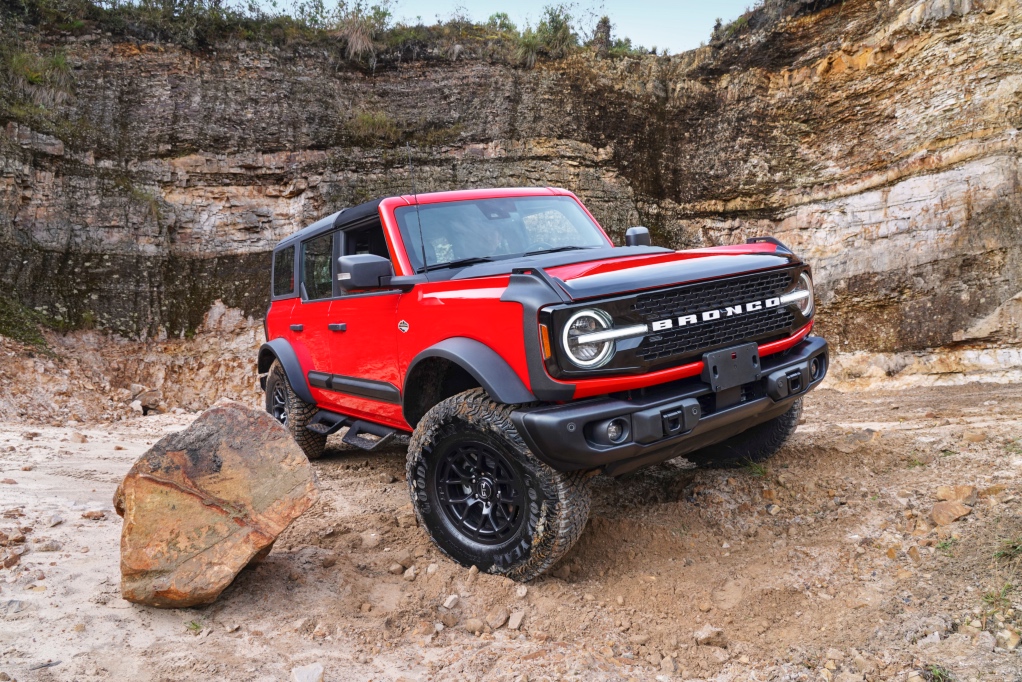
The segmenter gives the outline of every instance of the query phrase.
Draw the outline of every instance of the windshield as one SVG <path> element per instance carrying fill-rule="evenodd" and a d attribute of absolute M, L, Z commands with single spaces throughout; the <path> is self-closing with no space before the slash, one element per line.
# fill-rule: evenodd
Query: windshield
<path fill-rule="evenodd" d="M 412 265 L 417 272 L 553 251 L 603 247 L 609 245 L 599 228 L 572 197 L 526 197 L 460 201 L 426 205 L 414 206 L 396 208 L 395 215 Z"/>

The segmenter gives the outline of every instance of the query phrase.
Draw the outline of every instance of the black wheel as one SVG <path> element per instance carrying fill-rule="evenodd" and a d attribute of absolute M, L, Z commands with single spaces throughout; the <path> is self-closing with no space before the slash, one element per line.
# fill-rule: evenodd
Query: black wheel
<path fill-rule="evenodd" d="M 708 468 L 734 468 L 750 462 L 762 462 L 774 455 L 795 431 L 801 416 L 803 400 L 799 399 L 794 402 L 789 410 L 781 415 L 747 430 L 724 441 L 685 455 L 684 457 L 698 466 Z"/>
<path fill-rule="evenodd" d="M 481 389 L 473 389 L 442 401 L 423 416 L 411 439 L 407 462 L 409 488 L 416 515 L 436 545 L 451 558 L 466 567 L 474 565 L 482 571 L 501 574 L 518 581 L 528 581 L 542 574 L 567 552 L 581 534 L 589 513 L 589 490 L 582 474 L 559 473 L 536 458 L 522 441 L 509 417 L 515 406 L 496 403 Z"/>
<path fill-rule="evenodd" d="M 275 419 L 287 428 L 296 442 L 310 460 L 318 458 L 322 455 L 327 440 L 326 436 L 311 431 L 305 428 L 317 411 L 316 405 L 305 402 L 295 394 L 279 361 L 274 360 L 267 377 L 265 391 L 265 408 Z"/>

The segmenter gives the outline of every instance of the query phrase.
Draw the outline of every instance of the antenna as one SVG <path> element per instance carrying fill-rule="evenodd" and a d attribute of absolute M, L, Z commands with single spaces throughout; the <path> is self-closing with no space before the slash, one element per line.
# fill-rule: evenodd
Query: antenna
<path fill-rule="evenodd" d="M 412 186 L 412 191 L 415 204 L 419 235 L 420 235 L 420 242 L 422 261 L 422 268 L 425 273 L 427 266 L 425 244 L 424 238 L 422 230 L 421 219 L 415 181 L 414 167 L 411 154 L 410 143 L 406 142 L 406 147 L 408 158 L 408 163 Z"/>

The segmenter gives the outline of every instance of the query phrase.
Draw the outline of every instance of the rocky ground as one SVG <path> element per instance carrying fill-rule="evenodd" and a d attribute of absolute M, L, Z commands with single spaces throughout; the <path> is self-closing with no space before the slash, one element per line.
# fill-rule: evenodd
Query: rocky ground
<path fill-rule="evenodd" d="M 125 414 L 118 420 L 49 425 L 12 418 L 0 423 L 0 557 L 12 565 L 0 571 L 0 680 L 195 679 L 282 680 L 299 666 L 321 663 L 327 680 L 595 680 L 660 679 L 769 680 L 1021 680 L 1022 564 L 1022 386 L 971 384 L 957 387 L 852 393 L 823 389 L 807 399 L 805 422 L 789 445 L 766 466 L 722 471 L 690 470 L 681 459 L 622 480 L 595 479 L 593 514 L 583 537 L 553 575 L 524 586 L 457 567 L 434 550 L 415 523 L 407 500 L 402 447 L 376 453 L 349 450 L 335 441 L 315 467 L 324 491 L 319 503 L 281 535 L 268 559 L 244 572 L 213 606 L 195 609 L 159 610 L 133 605 L 120 598 L 118 563 L 120 520 L 112 511 L 112 492 L 134 460 L 160 437 L 188 425 L 195 413 Z"/>

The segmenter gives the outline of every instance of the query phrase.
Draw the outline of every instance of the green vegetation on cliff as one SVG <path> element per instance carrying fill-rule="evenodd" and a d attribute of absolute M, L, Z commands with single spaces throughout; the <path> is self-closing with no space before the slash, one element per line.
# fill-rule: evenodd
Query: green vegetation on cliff
<path fill-rule="evenodd" d="M 20 304 L 16 299 L 9 295 L 0 295 L 0 335 L 19 342 L 43 348 L 46 344 L 45 339 L 40 331 L 40 325 L 48 325 L 50 321 L 42 315 Z"/>
<path fill-rule="evenodd" d="M 340 0 L 331 6 L 322 0 L 296 0 L 289 11 L 278 11 L 274 2 L 269 9 L 253 1 L 195 0 L 0 0 L 0 14 L 38 30 L 77 34 L 100 30 L 123 38 L 174 43 L 190 49 L 206 50 L 227 39 L 282 45 L 301 43 L 332 47 L 341 51 L 348 60 L 373 69 L 382 63 L 434 58 L 454 60 L 471 57 L 503 62 L 531 68 L 539 59 L 559 59 L 578 49 L 591 49 L 610 57 L 647 52 L 627 39 L 612 39 L 610 19 L 604 16 L 596 25 L 588 28 L 572 12 L 572 5 L 548 5 L 536 25 L 519 28 L 503 13 L 494 14 L 486 23 L 475 23 L 460 13 L 431 25 L 394 23 L 386 1 L 371 5 L 363 0 Z"/>

